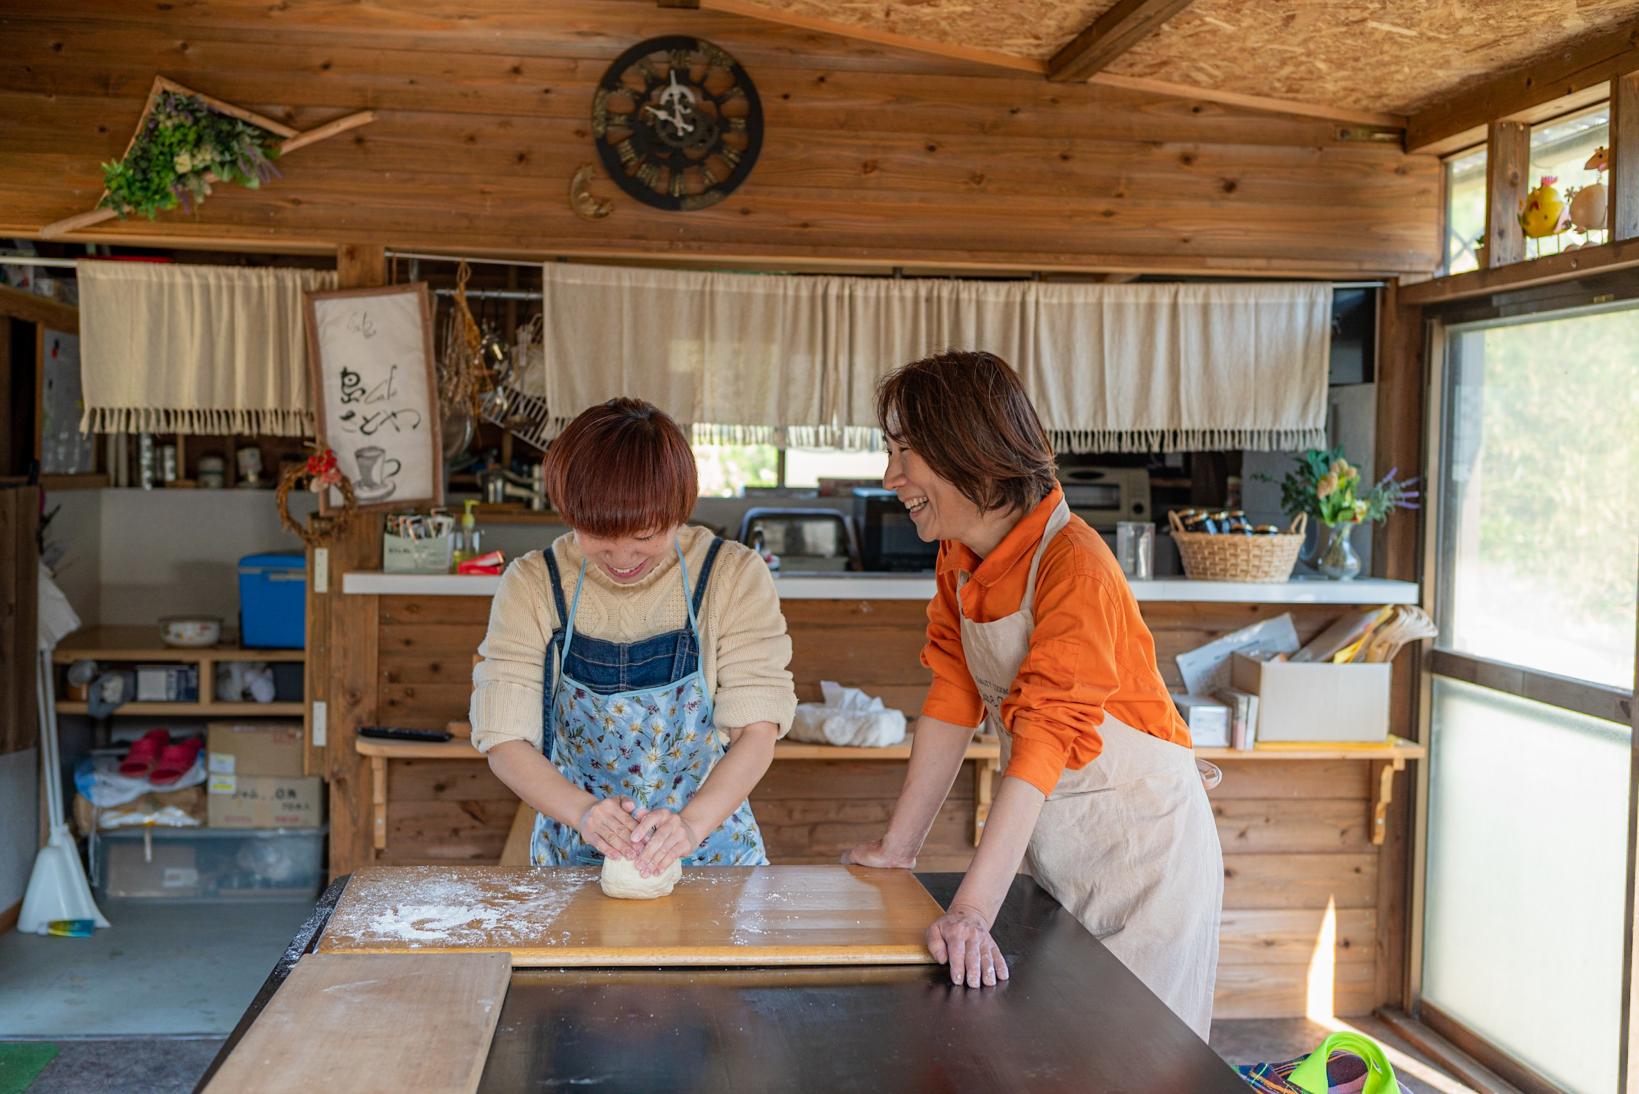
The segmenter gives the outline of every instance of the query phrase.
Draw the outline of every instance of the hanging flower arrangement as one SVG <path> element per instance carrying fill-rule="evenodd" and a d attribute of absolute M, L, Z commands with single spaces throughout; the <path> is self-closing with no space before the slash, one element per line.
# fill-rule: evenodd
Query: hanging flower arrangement
<path fill-rule="evenodd" d="M 125 158 L 103 165 L 106 192 L 98 207 L 114 210 L 122 218 L 137 212 L 153 220 L 159 212 L 181 206 L 188 212 L 209 194 L 215 181 L 237 182 L 254 189 L 279 174 L 270 161 L 279 154 L 282 139 L 279 135 L 211 108 L 198 97 L 167 90 L 160 93 Z"/>

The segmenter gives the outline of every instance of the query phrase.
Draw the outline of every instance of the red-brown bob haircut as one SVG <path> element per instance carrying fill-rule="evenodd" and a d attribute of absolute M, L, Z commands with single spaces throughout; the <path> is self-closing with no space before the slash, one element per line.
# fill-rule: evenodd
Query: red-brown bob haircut
<path fill-rule="evenodd" d="M 544 461 L 545 485 L 549 498 L 573 529 L 602 538 L 618 538 L 667 530 L 686 521 L 698 500 L 697 464 L 688 440 L 673 419 L 652 404 L 639 399 L 617 398 L 581 412 L 549 446 Z"/>
<path fill-rule="evenodd" d="M 1045 432 L 1016 372 L 1003 359 L 985 351 L 948 351 L 900 367 L 878 382 L 875 411 L 884 434 L 893 442 L 914 450 L 935 474 L 948 481 L 983 512 L 1003 509 L 1028 511 L 1050 493 L 1056 483 L 1054 455 Z"/>

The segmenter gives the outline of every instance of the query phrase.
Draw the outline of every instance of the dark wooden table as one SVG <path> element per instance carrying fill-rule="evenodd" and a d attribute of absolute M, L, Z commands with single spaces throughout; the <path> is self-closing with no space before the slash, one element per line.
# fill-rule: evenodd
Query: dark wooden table
<path fill-rule="evenodd" d="M 993 932 L 1013 971 L 1011 981 L 990 989 L 953 988 L 943 967 L 614 970 L 514 970 L 480 1088 L 493 1092 L 586 1086 L 613 1091 L 1009 1091 L 1153 1091 L 1246 1094 L 1238 1075 L 1031 879 L 1015 881 Z M 201 1090 L 300 957 L 314 946 L 347 880 L 331 884 L 199 1084 Z M 958 874 L 919 874 L 939 903 L 947 906 L 961 878 Z"/>

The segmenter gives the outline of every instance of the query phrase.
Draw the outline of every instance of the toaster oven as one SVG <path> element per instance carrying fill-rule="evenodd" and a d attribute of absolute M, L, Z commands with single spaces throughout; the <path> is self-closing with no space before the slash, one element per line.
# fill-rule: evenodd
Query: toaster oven
<path fill-rule="evenodd" d="M 1151 521 L 1152 517 L 1149 475 L 1147 469 L 1139 467 L 1081 467 L 1061 469 L 1059 475 L 1068 507 L 1094 529 L 1113 532 L 1120 521 Z"/>
<path fill-rule="evenodd" d="M 930 571 L 935 567 L 939 544 L 923 542 L 906 508 L 893 491 L 880 488 L 856 487 L 853 491 L 854 514 L 862 566 L 865 571 Z"/>

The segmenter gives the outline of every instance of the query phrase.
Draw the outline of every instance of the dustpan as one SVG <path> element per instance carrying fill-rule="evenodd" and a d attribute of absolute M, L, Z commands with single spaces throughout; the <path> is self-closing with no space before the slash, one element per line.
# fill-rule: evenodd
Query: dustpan
<path fill-rule="evenodd" d="M 94 901 L 79 856 L 77 844 L 67 826 L 62 795 L 60 754 L 51 655 L 58 641 L 79 627 L 79 619 L 42 565 L 39 580 L 39 651 L 36 659 L 37 703 L 41 740 L 41 760 L 45 778 L 50 830 L 46 845 L 39 851 L 19 915 L 18 931 L 45 934 L 53 920 L 91 920 L 98 927 L 110 926 Z"/>

